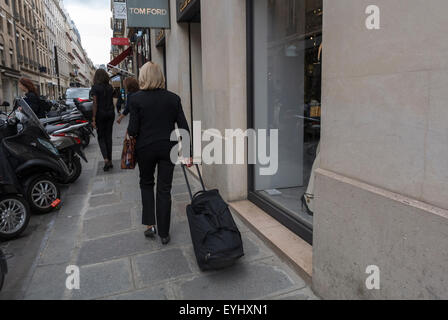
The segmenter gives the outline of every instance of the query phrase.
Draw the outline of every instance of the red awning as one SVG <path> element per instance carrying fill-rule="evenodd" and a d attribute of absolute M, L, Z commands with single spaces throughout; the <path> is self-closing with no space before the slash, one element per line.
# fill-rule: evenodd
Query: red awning
<path fill-rule="evenodd" d="M 130 47 L 124 51 L 110 62 L 108 65 L 108 67 L 112 66 L 114 67 L 121 63 L 125 58 L 132 54 L 132 47 Z"/>

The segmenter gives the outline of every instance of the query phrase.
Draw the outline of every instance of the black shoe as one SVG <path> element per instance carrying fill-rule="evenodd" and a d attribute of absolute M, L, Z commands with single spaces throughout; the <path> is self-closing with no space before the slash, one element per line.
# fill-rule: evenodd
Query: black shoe
<path fill-rule="evenodd" d="M 109 163 L 109 168 L 112 169 L 114 168 L 112 161 Z"/>
<path fill-rule="evenodd" d="M 155 227 L 154 226 L 148 229 L 144 232 L 145 236 L 149 238 L 154 238 L 157 233 L 157 231 Z"/>
<path fill-rule="evenodd" d="M 169 234 L 168 236 L 164 238 L 162 237 L 161 236 L 161 241 L 163 245 L 167 245 L 170 241 L 171 240 Z"/>
<path fill-rule="evenodd" d="M 105 171 L 103 172 L 108 172 L 110 169 L 109 164 L 106 163 L 104 166 L 103 170 Z"/>

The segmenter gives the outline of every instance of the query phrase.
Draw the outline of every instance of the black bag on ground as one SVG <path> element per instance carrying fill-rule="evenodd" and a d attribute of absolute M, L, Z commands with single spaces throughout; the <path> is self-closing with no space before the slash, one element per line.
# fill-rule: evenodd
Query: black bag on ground
<path fill-rule="evenodd" d="M 187 215 L 189 223 L 191 236 L 197 261 L 201 271 L 222 269 L 231 266 L 240 258 L 244 255 L 243 245 L 241 235 L 233 218 L 227 204 L 220 195 L 218 190 L 214 190 L 206 191 L 198 166 L 196 166 L 203 189 L 204 190 L 197 193 L 193 196 L 186 172 L 185 166 L 182 166 L 190 195 L 192 199 L 192 204 L 187 206 Z"/>

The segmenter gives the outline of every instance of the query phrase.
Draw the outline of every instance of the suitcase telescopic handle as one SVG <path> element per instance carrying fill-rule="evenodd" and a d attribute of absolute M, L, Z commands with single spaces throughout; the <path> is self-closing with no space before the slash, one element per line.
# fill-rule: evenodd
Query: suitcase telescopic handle
<path fill-rule="evenodd" d="M 191 187 L 189 181 L 186 169 L 186 165 L 182 163 L 182 167 L 186 182 L 191 199 L 192 201 L 193 199 L 193 195 Z M 205 185 L 200 171 L 199 166 L 198 164 L 195 164 L 195 166 L 197 170 L 199 178 L 203 191 L 206 191 Z"/>

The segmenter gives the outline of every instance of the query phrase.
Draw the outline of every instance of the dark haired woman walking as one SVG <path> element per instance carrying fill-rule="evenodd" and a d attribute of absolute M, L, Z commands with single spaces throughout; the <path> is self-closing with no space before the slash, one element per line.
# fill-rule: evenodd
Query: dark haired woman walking
<path fill-rule="evenodd" d="M 20 90 L 24 92 L 25 93 L 25 97 L 24 99 L 31 108 L 38 118 L 43 118 L 46 116 L 45 115 L 42 109 L 41 111 L 40 105 L 40 101 L 38 93 L 36 88 L 32 82 L 32 81 L 26 78 L 21 78 L 18 83 Z"/>
<path fill-rule="evenodd" d="M 126 104 L 124 110 L 120 116 L 117 121 L 119 125 L 123 119 L 130 113 L 130 107 L 129 109 L 131 97 L 137 92 L 140 90 L 138 81 L 134 78 L 126 78 L 124 81 L 124 85 L 127 92 Z"/>
<path fill-rule="evenodd" d="M 94 85 L 91 90 L 91 94 L 93 97 L 93 112 L 92 125 L 97 129 L 98 139 L 102 155 L 105 161 L 104 170 L 106 172 L 113 168 L 112 159 L 112 142 L 113 126 L 115 118 L 115 114 L 113 102 L 113 88 L 110 84 L 110 78 L 106 71 L 102 69 L 98 69 L 95 74 L 93 81 Z"/>

